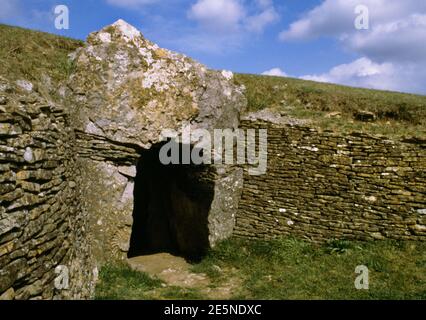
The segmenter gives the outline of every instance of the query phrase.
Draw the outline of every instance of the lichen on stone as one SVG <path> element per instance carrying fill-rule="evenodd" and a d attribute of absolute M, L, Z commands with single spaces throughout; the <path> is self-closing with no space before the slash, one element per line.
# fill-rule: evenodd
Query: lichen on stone
<path fill-rule="evenodd" d="M 79 94 L 79 101 L 75 104 L 77 123 L 81 124 L 82 132 L 88 128 L 92 131 L 89 119 L 111 140 L 147 147 L 159 141 L 162 129 L 179 129 L 183 122 L 202 123 L 204 128 L 236 128 L 239 115 L 246 103 L 243 93 L 232 81 L 232 73 L 213 71 L 185 56 L 162 48 L 144 38 L 138 30 L 120 19 L 113 24 L 91 34 L 84 47 L 78 50 L 74 58 L 75 70 L 71 77 L 70 86 L 74 92 Z"/>

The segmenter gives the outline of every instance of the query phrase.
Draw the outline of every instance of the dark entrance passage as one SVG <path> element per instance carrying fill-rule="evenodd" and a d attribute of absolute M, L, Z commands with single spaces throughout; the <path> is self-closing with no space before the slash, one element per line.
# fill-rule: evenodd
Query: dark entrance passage
<path fill-rule="evenodd" d="M 208 247 L 208 214 L 214 194 L 214 187 L 212 176 L 211 167 L 200 165 L 163 165 L 159 159 L 159 152 L 161 145 L 152 148 L 142 154 L 137 167 L 137 174 L 135 182 L 133 222 L 132 233 L 130 243 L 129 257 L 165 252 L 186 257 L 191 259 L 200 257 Z"/>

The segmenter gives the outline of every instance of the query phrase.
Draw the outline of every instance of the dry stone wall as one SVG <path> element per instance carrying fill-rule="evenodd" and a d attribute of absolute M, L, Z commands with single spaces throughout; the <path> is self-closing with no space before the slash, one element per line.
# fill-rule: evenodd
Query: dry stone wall
<path fill-rule="evenodd" d="M 64 109 L 45 99 L 38 93 L 30 82 L 22 81 L 10 83 L 1 77 L 0 82 L 0 297 L 10 299 L 46 299 L 71 297 L 82 298 L 90 296 L 92 280 L 91 254 L 86 239 L 87 218 L 79 212 L 80 202 L 79 186 L 80 180 L 80 169 L 75 166 L 74 135 L 68 121 L 68 116 Z M 59 275 L 55 273 L 56 266 L 66 266 L 70 278 L 69 287 L 64 290 L 56 290 L 54 280 Z"/>
<path fill-rule="evenodd" d="M 416 139 L 397 141 L 356 133 L 345 136 L 330 132 L 321 132 L 306 125 L 284 121 L 274 121 L 249 117 L 241 123 L 244 129 L 268 129 L 268 166 L 266 175 L 252 176 L 245 174 L 243 194 L 239 204 L 235 232 L 239 236 L 254 238 L 269 238 L 285 235 L 292 235 L 317 242 L 323 242 L 329 239 L 347 239 L 370 240 L 377 239 L 426 240 L 426 141 Z"/>

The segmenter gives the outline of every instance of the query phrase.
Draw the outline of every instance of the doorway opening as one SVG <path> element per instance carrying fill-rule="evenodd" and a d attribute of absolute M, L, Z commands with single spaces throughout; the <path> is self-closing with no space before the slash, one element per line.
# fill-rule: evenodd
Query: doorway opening
<path fill-rule="evenodd" d="M 159 253 L 169 253 L 187 258 L 192 260 L 200 258 L 206 251 L 209 246 L 208 215 L 214 195 L 214 174 L 212 166 L 190 164 L 186 165 L 165 165 L 160 162 L 159 155 L 160 149 L 164 144 L 154 146 L 149 150 L 143 152 L 137 166 L 137 174 L 135 179 L 134 198 L 133 223 L 128 258 Z"/>

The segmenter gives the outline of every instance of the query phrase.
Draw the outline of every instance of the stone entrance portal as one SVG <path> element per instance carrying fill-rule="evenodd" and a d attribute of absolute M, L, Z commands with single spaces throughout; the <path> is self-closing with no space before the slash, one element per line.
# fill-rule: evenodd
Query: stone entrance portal
<path fill-rule="evenodd" d="M 201 256 L 209 246 L 209 238 L 208 217 L 214 196 L 214 168 L 206 165 L 163 165 L 159 159 L 160 144 L 143 153 L 138 163 L 135 181 L 133 220 L 132 232 L 128 257 L 165 252 L 190 258 Z"/>
<path fill-rule="evenodd" d="M 142 254 L 165 252 L 191 257 L 200 255 L 209 247 L 232 235 L 243 182 L 242 167 L 217 162 L 209 166 L 180 165 L 163 166 L 158 160 L 159 144 L 168 136 L 164 131 L 177 133 L 176 141 L 183 142 L 183 130 L 190 127 L 192 133 L 199 128 L 211 132 L 215 129 L 238 129 L 240 114 L 248 104 L 243 94 L 244 88 L 235 81 L 231 72 L 210 70 L 192 59 L 159 47 L 143 37 L 137 29 L 121 20 L 112 25 L 90 35 L 86 44 L 73 55 L 73 72 L 68 85 L 74 97 L 69 103 L 79 147 L 78 168 L 83 172 L 79 185 L 83 199 L 80 205 L 82 212 L 90 218 L 85 227 L 90 231 L 90 244 L 91 254 L 98 264 Z"/>

